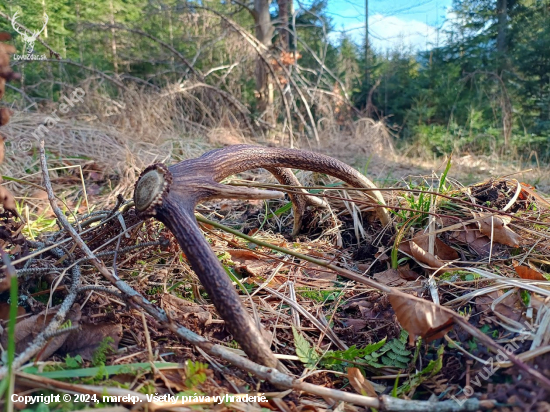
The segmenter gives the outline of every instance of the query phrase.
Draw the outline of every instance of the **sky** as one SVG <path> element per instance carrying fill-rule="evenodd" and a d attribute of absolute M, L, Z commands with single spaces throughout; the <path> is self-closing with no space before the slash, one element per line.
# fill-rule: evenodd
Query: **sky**
<path fill-rule="evenodd" d="M 369 33 L 372 46 L 380 52 L 400 45 L 404 45 L 418 51 L 426 50 L 434 46 L 437 42 L 441 43 L 443 39 L 441 33 L 438 37 L 437 27 L 441 28 L 445 20 L 447 9 L 451 6 L 452 0 L 369 0 Z M 334 29 L 339 32 L 346 31 L 358 43 L 362 43 L 364 39 L 365 25 L 365 0 L 328 0 L 328 9 L 327 13 L 333 20 Z M 338 41 L 340 33 L 332 33 L 331 40 Z"/>

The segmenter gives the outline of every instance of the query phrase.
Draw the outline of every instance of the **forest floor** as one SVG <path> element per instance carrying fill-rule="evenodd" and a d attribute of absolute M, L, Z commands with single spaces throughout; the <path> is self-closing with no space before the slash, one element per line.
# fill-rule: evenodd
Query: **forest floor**
<path fill-rule="evenodd" d="M 386 393 L 406 402 L 387 410 L 413 410 L 412 400 L 425 401 L 417 410 L 466 410 L 466 400 L 480 400 L 477 409 L 550 411 L 550 391 L 535 373 L 550 377 L 549 243 L 550 205 L 540 193 L 550 191 L 549 175 L 541 167 L 526 171 L 510 162 L 472 156 L 455 156 L 449 169 L 447 160 L 426 161 L 392 153 L 369 153 L 361 142 L 338 142 L 318 149 L 357 167 L 381 187 L 396 189 L 384 193 L 393 217 L 391 227 L 382 227 L 363 196 L 330 178 L 312 173 L 297 173 L 302 184 L 336 188 L 320 192 L 330 204 L 330 210 L 309 210 L 303 232 L 294 240 L 290 234 L 293 221 L 288 201 L 212 201 L 199 206 L 196 211 L 211 222 L 200 225 L 219 259 L 233 279 L 246 307 L 259 318 L 289 374 L 312 384 L 374 399 Z M 128 304 L 93 267 L 63 228 L 59 228 L 42 186 L 39 154 L 35 146 L 22 154 L 20 145 L 41 120 L 28 115 L 11 119 L 4 172 L 19 202 L 19 213 L 26 223 L 4 215 L 0 234 L 2 245 L 12 257 L 19 280 L 18 321 L 14 336 L 8 335 L 9 287 L 0 295 L 3 348 L 12 340 L 16 348 L 15 393 L 71 393 L 71 401 L 29 408 L 36 411 L 115 407 L 116 412 L 135 407 L 131 401 L 104 402 L 100 396 L 132 395 L 151 410 L 167 408 L 160 398 L 150 402 L 146 394 L 187 396 L 189 401 L 178 410 L 360 410 L 368 405 L 303 390 L 285 391 L 178 338 L 157 319 Z M 225 143 L 247 143 L 238 133 L 222 129 L 189 138 L 148 134 L 138 140 L 111 129 L 97 129 L 73 122 L 46 136 L 46 153 L 53 189 L 72 224 L 79 222 L 82 240 L 128 285 L 185 327 L 239 355 L 243 354 L 215 311 L 170 232 L 155 220 L 141 221 L 127 204 L 138 172 L 155 161 L 171 163 L 198 156 Z M 463 315 L 476 330 L 501 347 L 513 344 L 516 357 L 497 358 L 495 347 L 488 347 L 482 336 L 473 336 L 456 324 L 444 338 L 409 341 L 408 324 L 383 291 L 348 279 L 342 273 L 296 256 L 301 253 L 429 301 L 439 300 L 441 305 Z M 48 346 L 24 360 L 21 353 L 32 346 L 76 286 L 79 290 L 61 331 L 47 334 Z M 266 401 L 216 404 L 196 396 L 220 396 L 239 393 L 265 394 Z M 274 184 L 265 172 L 248 172 L 229 181 Z M 427 323 L 425 308 L 416 305 L 411 314 L 420 323 Z M 54 244 L 50 252 L 33 253 Z M 289 250 L 286 254 L 273 249 L 270 245 Z M 21 402 L 13 403 L 18 410 L 26 406 Z M 257 243 L 230 230 L 252 237 Z M 76 281 L 75 267 L 82 273 Z"/>

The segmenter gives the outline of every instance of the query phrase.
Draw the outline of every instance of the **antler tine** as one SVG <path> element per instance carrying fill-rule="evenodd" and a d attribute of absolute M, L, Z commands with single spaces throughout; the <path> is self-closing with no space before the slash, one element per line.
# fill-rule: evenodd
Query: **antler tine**
<path fill-rule="evenodd" d="M 247 145 L 235 145 L 206 153 L 198 159 L 194 159 L 197 165 L 210 165 L 210 170 L 215 181 L 219 181 L 228 176 L 252 169 L 263 168 L 270 170 L 274 168 L 293 168 L 322 173 L 335 177 L 355 187 L 373 189 L 373 192 L 366 192 L 367 196 L 380 205 L 385 206 L 385 200 L 372 181 L 348 165 L 334 158 L 318 153 L 295 149 L 275 148 Z M 384 207 L 377 207 L 377 215 L 384 226 L 390 222 L 389 214 Z M 184 162 L 173 166 L 174 170 L 181 168 Z"/>
<path fill-rule="evenodd" d="M 251 359 L 268 367 L 279 367 L 279 363 L 271 351 L 259 328 L 248 314 L 224 269 L 202 234 L 194 217 L 194 209 L 197 203 L 206 199 L 234 197 L 241 198 L 252 195 L 263 198 L 282 195 L 278 192 L 266 191 L 251 191 L 247 189 L 223 185 L 218 182 L 230 175 L 254 168 L 265 168 L 271 171 L 281 183 L 300 184 L 288 167 L 324 173 L 337 177 L 354 186 L 375 188 L 373 183 L 349 166 L 333 158 L 315 153 L 290 149 L 268 148 L 244 145 L 236 145 L 210 152 L 197 159 L 186 160 L 168 168 L 160 164 L 152 165 L 143 171 L 135 186 L 134 199 L 137 212 L 144 216 L 154 216 L 172 231 L 191 265 L 214 304 L 218 312 L 225 321 L 228 329 Z M 384 208 L 378 208 L 383 224 L 390 221 Z M 384 200 L 379 192 L 372 192 L 371 197 L 384 206 Z M 304 206 L 306 195 L 294 195 Z"/>
<path fill-rule="evenodd" d="M 298 189 L 304 194 L 290 193 L 289 194 L 292 204 L 294 218 L 292 236 L 297 236 L 302 226 L 304 214 L 308 205 L 324 208 L 328 208 L 329 206 L 327 202 L 315 196 L 307 196 L 310 194 L 304 189 Z M 297 186 L 301 186 L 300 182 L 290 169 L 286 168 L 269 168 L 267 169 L 282 185 Z"/>

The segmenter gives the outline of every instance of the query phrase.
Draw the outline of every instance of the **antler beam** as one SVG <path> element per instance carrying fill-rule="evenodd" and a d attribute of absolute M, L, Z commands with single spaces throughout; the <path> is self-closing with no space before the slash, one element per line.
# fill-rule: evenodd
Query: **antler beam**
<path fill-rule="evenodd" d="M 228 276 L 202 234 L 194 217 L 194 208 L 200 201 L 216 198 L 264 199 L 284 196 L 282 192 L 253 189 L 223 185 L 218 183 L 228 176 L 252 169 L 261 168 L 268 169 L 282 184 L 300 184 L 291 171 L 285 168 L 294 168 L 327 174 L 338 178 L 354 187 L 377 189 L 373 183 L 351 167 L 331 157 L 316 153 L 291 149 L 273 148 L 245 145 L 236 145 L 209 152 L 199 158 L 187 160 L 169 167 L 159 164 L 155 164 L 145 169 L 136 183 L 134 197 L 136 210 L 143 216 L 153 216 L 162 222 L 172 231 L 195 272 L 233 336 L 252 360 L 270 367 L 278 367 L 278 362 L 260 331 L 244 307 Z M 305 195 L 296 194 L 291 197 L 294 205 L 295 219 L 294 233 L 298 231 L 301 224 L 301 215 L 311 198 Z M 379 191 L 374 190 L 367 195 L 378 204 L 377 212 L 382 224 L 388 224 L 389 218 L 383 198 Z"/>

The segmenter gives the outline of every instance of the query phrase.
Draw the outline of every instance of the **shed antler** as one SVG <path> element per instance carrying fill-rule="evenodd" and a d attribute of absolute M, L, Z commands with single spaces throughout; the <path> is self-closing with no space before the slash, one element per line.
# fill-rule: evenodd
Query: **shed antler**
<path fill-rule="evenodd" d="M 153 216 L 162 222 L 172 231 L 195 272 L 233 336 L 252 360 L 270 367 L 277 367 L 278 362 L 254 322 L 245 309 L 229 278 L 201 232 L 194 217 L 194 208 L 201 201 L 216 198 L 265 199 L 284 196 L 281 192 L 230 186 L 218 183 L 228 176 L 252 169 L 261 168 L 268 169 L 282 184 L 300 184 L 289 168 L 302 169 L 334 176 L 355 187 L 377 189 L 373 183 L 351 167 L 329 156 L 300 150 L 242 145 L 236 145 L 209 152 L 199 158 L 187 160 L 169 167 L 157 163 L 146 168 L 136 183 L 134 197 L 136 210 L 143 216 Z M 292 198 L 295 212 L 295 233 L 301 223 L 301 216 L 307 203 L 311 202 L 305 194 L 293 194 Z M 366 194 L 378 204 L 385 205 L 382 195 L 376 190 Z M 389 217 L 385 208 L 379 206 L 377 212 L 382 224 L 388 224 Z"/>

